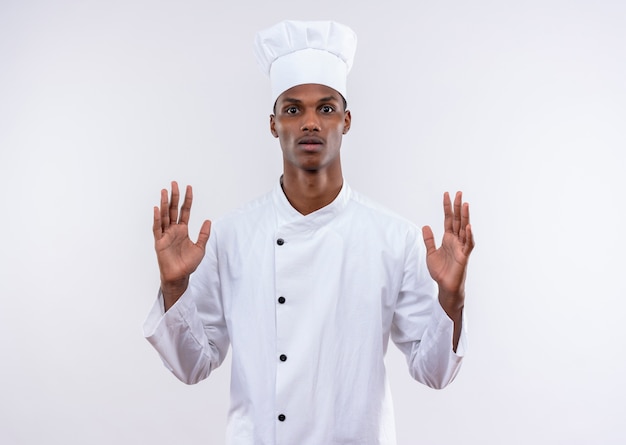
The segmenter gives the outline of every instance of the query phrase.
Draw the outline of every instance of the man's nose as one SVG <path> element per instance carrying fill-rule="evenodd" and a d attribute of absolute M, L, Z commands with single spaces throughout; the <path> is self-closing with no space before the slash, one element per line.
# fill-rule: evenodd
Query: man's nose
<path fill-rule="evenodd" d="M 315 111 L 307 111 L 303 116 L 302 124 L 301 129 L 303 131 L 319 131 L 320 129 L 319 117 Z"/>

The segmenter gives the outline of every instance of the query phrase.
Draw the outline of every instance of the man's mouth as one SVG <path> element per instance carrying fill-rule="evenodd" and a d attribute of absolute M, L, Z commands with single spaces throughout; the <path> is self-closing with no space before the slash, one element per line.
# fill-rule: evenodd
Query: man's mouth
<path fill-rule="evenodd" d="M 323 140 L 319 138 L 313 137 L 303 137 L 305 138 L 301 138 L 298 142 L 298 145 L 302 146 L 304 149 L 309 150 L 316 150 L 323 144 Z"/>
<path fill-rule="evenodd" d="M 301 138 L 298 142 L 300 144 L 304 144 L 308 145 L 315 144 L 322 144 L 323 142 L 321 138 L 313 137 L 303 137 L 305 138 Z"/>

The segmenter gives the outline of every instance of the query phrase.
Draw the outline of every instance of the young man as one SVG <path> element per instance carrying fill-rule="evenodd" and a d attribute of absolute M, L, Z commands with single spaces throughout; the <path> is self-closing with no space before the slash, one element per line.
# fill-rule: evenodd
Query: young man
<path fill-rule="evenodd" d="M 160 207 L 154 209 L 154 239 L 161 276 L 161 293 L 144 326 L 146 337 L 157 350 L 168 368 L 182 381 L 193 384 L 207 377 L 224 359 L 230 344 L 232 348 L 232 382 L 227 443 L 240 445 L 276 444 L 295 445 L 362 444 L 395 444 L 394 417 L 384 363 L 389 336 L 406 356 L 411 376 L 425 384 L 439 389 L 453 380 L 460 366 L 464 347 L 462 320 L 466 266 L 474 244 L 469 222 L 469 209 L 458 192 L 452 205 L 448 194 L 444 195 L 445 232 L 441 247 L 437 249 L 429 226 L 420 231 L 414 225 L 386 211 L 352 190 L 342 177 L 340 150 L 343 135 L 350 130 L 351 114 L 346 108 L 346 79 L 356 47 L 356 37 L 348 27 L 332 22 L 283 22 L 258 34 L 255 47 L 261 64 L 269 73 L 275 102 L 269 130 L 280 141 L 285 171 L 273 191 L 214 224 L 204 221 L 196 244 L 189 239 L 187 227 L 192 203 L 192 189 L 188 186 L 179 212 L 179 186 L 173 181 L 171 195 L 162 190 Z"/>

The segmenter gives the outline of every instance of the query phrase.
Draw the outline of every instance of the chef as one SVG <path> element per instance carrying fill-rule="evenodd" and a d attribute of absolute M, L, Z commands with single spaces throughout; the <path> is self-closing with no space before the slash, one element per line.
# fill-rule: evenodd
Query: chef
<path fill-rule="evenodd" d="M 459 372 L 466 342 L 463 318 L 466 266 L 474 244 L 469 218 L 469 207 L 459 191 L 453 200 L 444 193 L 444 236 L 438 249 L 429 226 L 420 229 L 353 190 L 341 174 L 341 141 L 352 125 L 346 82 L 355 54 L 357 36 L 346 25 L 324 21 L 285 21 L 258 33 L 255 42 L 256 57 L 271 81 L 270 133 L 278 139 L 283 155 L 283 172 L 272 191 L 217 221 L 204 221 L 196 242 L 189 238 L 188 225 L 193 198 L 192 188 L 187 186 L 183 198 L 175 181 L 170 192 L 162 189 L 160 206 L 154 208 L 154 238 L 161 279 L 160 293 L 145 323 L 143 332 L 172 373 L 186 384 L 200 382 L 224 361 L 229 347 L 232 351 L 231 400 L 226 434 L 228 445 L 322 445 L 337 444 L 388 445 L 396 444 L 393 409 L 384 361 L 390 338 L 406 356 L 409 372 L 417 381 L 437 389 L 449 384 Z"/>

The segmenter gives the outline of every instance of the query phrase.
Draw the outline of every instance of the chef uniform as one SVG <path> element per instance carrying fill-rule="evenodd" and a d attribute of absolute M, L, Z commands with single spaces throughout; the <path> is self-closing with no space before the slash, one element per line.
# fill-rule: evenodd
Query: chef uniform
<path fill-rule="evenodd" d="M 157 350 L 166 366 L 182 381 L 193 384 L 207 377 L 224 359 L 230 344 L 232 350 L 231 401 L 227 432 L 227 445 L 325 445 L 336 444 L 391 445 L 396 443 L 393 410 L 384 362 L 389 336 L 406 356 L 411 376 L 430 387 L 442 388 L 453 380 L 459 369 L 466 344 L 463 331 L 456 353 L 452 350 L 453 324 L 437 301 L 437 287 L 427 271 L 422 233 L 415 225 L 392 213 L 352 190 L 346 181 L 334 202 L 306 216 L 293 209 L 278 182 L 271 192 L 214 223 L 204 259 L 190 279 L 189 288 L 166 313 L 160 294 L 143 327 L 147 339 Z M 336 89 L 345 97 L 345 81 L 356 48 L 356 37 L 348 27 L 332 22 L 283 22 L 257 35 L 256 48 L 262 67 L 266 68 L 272 81 L 273 100 L 284 90 L 303 83 L 319 83 Z"/>

